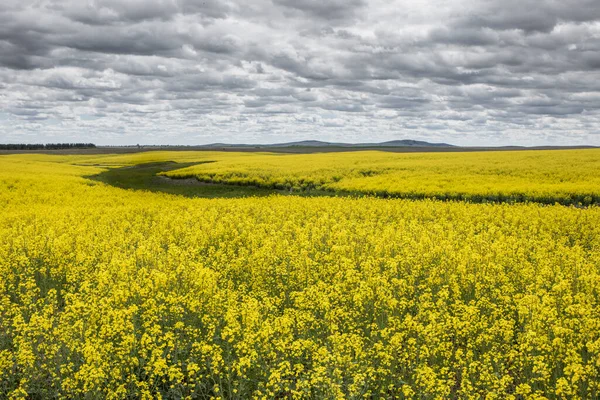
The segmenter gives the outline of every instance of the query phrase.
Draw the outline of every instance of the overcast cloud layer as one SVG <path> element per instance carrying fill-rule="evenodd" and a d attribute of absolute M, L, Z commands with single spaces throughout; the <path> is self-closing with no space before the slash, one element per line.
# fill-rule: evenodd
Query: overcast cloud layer
<path fill-rule="evenodd" d="M 600 5 L 597 0 L 309 0 L 2 0 L 0 4 L 0 142 L 40 142 L 91 141 L 101 144 L 202 144 L 216 142 L 267 143 L 306 139 L 358 142 L 409 138 L 467 145 L 600 144 Z"/>

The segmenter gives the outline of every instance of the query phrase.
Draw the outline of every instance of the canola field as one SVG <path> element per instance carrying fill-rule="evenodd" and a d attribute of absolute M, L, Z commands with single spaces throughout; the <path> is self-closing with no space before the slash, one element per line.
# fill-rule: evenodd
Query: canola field
<path fill-rule="evenodd" d="M 314 163 L 299 163 L 302 156 L 247 153 L 151 152 L 126 155 L 1 155 L 0 163 L 0 398 L 174 399 L 592 399 L 600 397 L 600 207 L 582 203 L 595 203 L 600 189 L 596 174 L 600 153 L 594 150 L 506 153 L 400 154 L 361 152 L 314 155 Z M 255 182 L 316 182 L 327 187 L 426 193 L 426 188 L 449 188 L 448 192 L 483 196 L 500 193 L 508 200 L 531 200 L 541 195 L 582 200 L 577 206 L 533 202 L 477 203 L 426 198 L 421 200 L 382 198 L 372 196 L 302 197 L 287 193 L 260 197 L 199 199 L 140 190 L 125 190 L 86 178 L 111 168 L 166 161 L 191 162 L 215 161 L 168 174 L 235 181 L 232 177 L 255 173 Z M 477 179 L 487 180 L 487 185 L 463 185 Z M 366 169 L 386 172 L 359 176 Z"/>
<path fill-rule="evenodd" d="M 455 199 L 479 202 L 484 201 L 532 201 L 552 204 L 556 202 L 566 204 L 579 203 L 588 204 L 600 202 L 600 152 L 596 149 L 584 150 L 556 151 L 521 151 L 454 153 L 389 153 L 377 151 L 289 155 L 273 154 L 216 155 L 211 158 L 216 161 L 170 172 L 165 175 L 183 178 L 194 177 L 202 181 L 287 189 L 294 191 L 317 189 L 376 195 L 382 197 Z"/>

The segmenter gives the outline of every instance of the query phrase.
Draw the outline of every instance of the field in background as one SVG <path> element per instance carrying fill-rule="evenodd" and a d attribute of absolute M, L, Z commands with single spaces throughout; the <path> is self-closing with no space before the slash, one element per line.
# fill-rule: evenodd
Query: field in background
<path fill-rule="evenodd" d="M 113 155 L 0 155 L 0 397 L 31 398 L 323 398 L 486 398 L 511 399 L 598 398 L 600 389 L 600 209 L 536 204 L 472 204 L 460 201 L 385 199 L 373 197 L 302 197 L 272 189 L 227 185 L 232 182 L 263 186 L 297 181 L 300 190 L 307 179 L 318 187 L 335 190 L 412 190 L 440 185 L 444 193 L 513 193 L 510 181 L 529 193 L 550 193 L 554 196 L 597 196 L 599 189 L 596 173 L 600 155 L 596 149 L 571 152 L 478 153 L 410 155 L 373 152 L 306 155 L 202 152 L 159 152 Z M 216 187 L 201 186 L 201 199 L 159 192 L 154 175 L 169 161 L 204 164 L 189 167 L 195 177 L 208 171 L 230 179 Z M 239 173 L 265 182 L 234 182 Z M 169 171 L 185 176 L 191 171 Z M 476 182 L 488 182 L 477 190 Z"/>
<path fill-rule="evenodd" d="M 203 197 L 232 197 L 288 192 L 304 195 L 350 195 L 418 199 L 465 200 L 471 202 L 537 202 L 546 204 L 587 205 L 600 203 L 600 149 L 581 149 L 577 150 L 515 151 L 446 153 L 394 153 L 378 151 L 317 153 L 313 154 L 290 154 L 255 152 L 179 151 L 157 151 L 120 154 L 58 155 L 49 158 L 54 162 L 111 168 L 138 166 L 145 164 L 156 164 L 151 175 L 140 176 L 137 170 L 124 168 L 120 171 L 111 171 L 96 178 L 106 183 L 124 188 L 143 189 Z M 166 177 L 212 184 L 212 188 L 186 188 L 185 184 L 167 181 Z M 49 160 L 45 154 L 28 154 L 4 156 L 24 161 Z"/>

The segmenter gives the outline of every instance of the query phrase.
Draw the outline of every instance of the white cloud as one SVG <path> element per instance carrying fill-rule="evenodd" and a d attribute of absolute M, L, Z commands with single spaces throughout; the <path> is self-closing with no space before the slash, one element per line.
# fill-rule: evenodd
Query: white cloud
<path fill-rule="evenodd" d="M 0 141 L 31 142 L 80 139 L 105 144 L 145 143 L 276 142 L 303 139 L 370 141 L 411 138 L 471 145 L 533 144 L 600 144 L 600 9 L 594 0 L 535 1 L 531 0 L 381 0 L 321 1 L 256 0 L 244 3 L 225 0 L 47 0 L 25 1 L 4 0 L 0 6 Z"/>

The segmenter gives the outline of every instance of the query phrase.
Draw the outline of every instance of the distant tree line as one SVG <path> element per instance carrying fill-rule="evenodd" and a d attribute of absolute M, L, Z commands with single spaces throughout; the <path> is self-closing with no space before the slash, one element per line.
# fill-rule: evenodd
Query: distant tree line
<path fill-rule="evenodd" d="M 0 150 L 52 150 L 71 149 L 94 148 L 97 146 L 92 143 L 49 143 L 47 144 L 0 144 Z"/>

